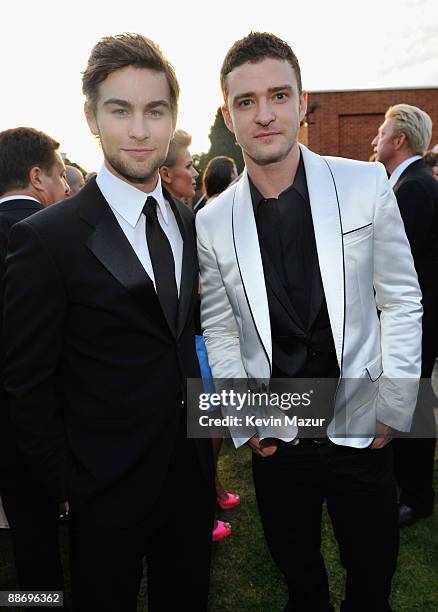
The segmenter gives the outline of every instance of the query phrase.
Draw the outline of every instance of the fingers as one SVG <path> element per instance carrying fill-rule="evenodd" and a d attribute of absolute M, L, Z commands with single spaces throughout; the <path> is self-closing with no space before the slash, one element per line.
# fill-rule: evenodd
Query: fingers
<path fill-rule="evenodd" d="M 385 447 L 391 440 L 391 436 L 386 436 L 388 437 L 375 437 L 373 441 L 369 448 L 374 449 L 380 449 Z"/>
<path fill-rule="evenodd" d="M 272 439 L 264 439 L 260 444 L 260 446 L 264 454 L 264 456 L 270 456 L 274 454 L 277 451 L 278 445 L 276 441 Z"/>

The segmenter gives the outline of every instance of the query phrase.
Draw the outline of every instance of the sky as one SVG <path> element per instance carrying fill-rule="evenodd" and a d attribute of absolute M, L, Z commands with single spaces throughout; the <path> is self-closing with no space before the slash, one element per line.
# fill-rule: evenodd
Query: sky
<path fill-rule="evenodd" d="M 222 104 L 219 77 L 221 64 L 229 47 L 252 30 L 273 32 L 289 43 L 300 61 L 304 89 L 310 90 L 359 89 L 395 87 L 438 86 L 438 13 L 435 0 L 310 0 L 306 1 L 258 0 L 168 0 L 164 2 L 119 0 L 77 0 L 73 3 L 45 0 L 34 1 L 2 2 L 0 17 L 1 28 L 0 43 L 0 130 L 21 125 L 31 126 L 45 131 L 61 143 L 61 150 L 87 170 L 98 170 L 102 159 L 98 144 L 89 132 L 83 113 L 83 98 L 81 90 L 81 75 L 93 45 L 103 36 L 129 31 L 142 33 L 157 42 L 175 68 L 181 88 L 180 109 L 177 126 L 193 134 L 192 153 L 206 152 L 209 147 L 208 134 L 217 109 Z"/>

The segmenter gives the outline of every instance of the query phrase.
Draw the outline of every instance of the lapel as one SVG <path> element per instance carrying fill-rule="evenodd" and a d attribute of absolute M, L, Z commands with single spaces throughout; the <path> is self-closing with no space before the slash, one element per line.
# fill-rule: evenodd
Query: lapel
<path fill-rule="evenodd" d="M 344 335 L 345 309 L 344 255 L 343 250 L 342 227 L 336 187 L 333 176 L 328 164 L 323 157 L 313 153 L 300 144 L 305 168 L 320 270 L 338 361 L 342 371 L 342 359 Z"/>
<path fill-rule="evenodd" d="M 185 205 L 174 200 L 170 193 L 162 187 L 164 196 L 169 203 L 176 219 L 183 241 L 183 251 L 179 298 L 178 308 L 176 338 L 180 336 L 185 326 L 193 299 L 194 291 L 194 285 L 198 276 L 198 271 L 195 247 L 195 243 L 193 222 L 188 215 L 180 213 L 180 207 Z"/>
<path fill-rule="evenodd" d="M 404 170 L 397 181 L 392 190 L 396 193 L 399 188 L 404 181 L 412 174 L 417 174 L 421 169 L 425 168 L 425 163 L 423 159 L 419 159 L 408 165 Z"/>
<path fill-rule="evenodd" d="M 155 318 L 159 319 L 161 326 L 163 322 L 163 314 L 152 281 L 145 271 L 108 204 L 97 186 L 96 182 L 93 180 L 84 187 L 79 195 L 82 199 L 79 208 L 79 214 L 82 220 L 93 228 L 87 239 L 86 244 L 92 253 L 120 284 L 125 287 L 134 298 Z"/>
<path fill-rule="evenodd" d="M 240 275 L 250 309 L 261 340 L 272 369 L 272 344 L 269 311 L 263 267 L 252 203 L 246 168 L 236 186 L 232 209 L 232 226 L 234 246 Z"/>

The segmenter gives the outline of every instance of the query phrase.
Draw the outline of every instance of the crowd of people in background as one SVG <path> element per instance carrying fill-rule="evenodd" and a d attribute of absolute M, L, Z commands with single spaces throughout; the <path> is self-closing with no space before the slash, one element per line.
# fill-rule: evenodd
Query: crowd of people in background
<path fill-rule="evenodd" d="M 71 506 L 78 514 L 71 534 L 76 610 L 132 610 L 136 599 L 143 549 L 149 550 L 150 610 L 174 610 L 180 593 L 171 593 L 163 576 L 182 574 L 177 588 L 188 588 L 193 610 L 206 610 L 210 552 L 200 527 L 206 523 L 210 542 L 232 535 L 231 524 L 212 515 L 245 502 L 220 479 L 221 436 L 212 438 L 212 454 L 194 444 L 187 458 L 182 450 L 185 436 L 184 401 L 180 372 L 195 377 L 200 370 L 206 390 L 211 390 L 211 378 L 227 378 L 227 363 L 239 363 L 231 373 L 237 379 L 251 370 L 243 341 L 254 350 L 259 305 L 234 287 L 245 271 L 232 269 L 227 251 L 214 243 L 214 227 L 227 245 L 232 232 L 222 222 L 236 214 L 231 200 L 247 197 L 256 220 L 251 238 L 262 246 L 253 253 L 267 279 L 267 302 L 272 326 L 273 376 L 341 376 L 332 339 L 321 364 L 319 341 L 333 324 L 334 312 L 322 297 L 315 330 L 306 322 L 306 357 L 293 373 L 282 363 L 297 356 L 289 346 L 290 337 L 301 337 L 289 320 L 284 333 L 279 303 L 299 322 L 304 312 L 297 307 L 310 294 L 304 278 L 295 287 L 285 271 L 283 279 L 280 261 L 317 260 L 309 207 L 316 200 L 309 156 L 293 139 L 295 179 L 270 193 L 262 170 L 287 158 L 258 159 L 235 106 L 226 107 L 230 89 L 239 96 L 240 79 L 251 87 L 242 99 L 260 101 L 260 116 L 255 117 L 258 143 L 269 143 L 277 118 L 256 85 L 277 75 L 280 83 L 275 104 L 297 95 L 304 105 L 296 58 L 278 39 L 261 37 L 255 49 L 267 48 L 257 63 L 250 59 L 251 39 L 229 54 L 222 76 L 225 101 L 224 119 L 242 146 L 247 167 L 239 176 L 234 159 L 224 155 L 211 158 L 201 174 L 192 159 L 190 133 L 175 128 L 178 87 L 171 68 L 152 42 L 137 35 L 104 38 L 93 51 L 84 78 L 88 123 L 99 132 L 107 170 L 87 173 L 78 163 L 64 163 L 58 141 L 32 127 L 11 128 L 0 133 L 0 276 L 4 280 L 0 300 L 0 345 L 3 361 L 0 382 L 0 520 L 11 528 L 19 588 L 29 590 L 64 590 L 58 534 L 60 516 L 68 522 Z M 387 209 L 394 191 L 406 234 L 398 242 L 407 267 L 397 280 L 416 296 L 407 250 L 408 242 L 423 300 L 421 377 L 430 383 L 424 392 L 429 426 L 434 429 L 432 377 L 438 343 L 438 144 L 431 150 L 432 119 L 422 109 L 401 103 L 390 107 L 370 147 L 374 160 L 384 164 L 386 176 L 377 164 L 350 168 L 360 185 L 389 179 Z M 310 531 L 297 534 L 281 515 L 282 504 L 293 507 L 289 491 L 274 499 L 276 454 L 289 461 L 286 439 L 271 447 L 254 436 L 249 438 L 261 516 L 270 551 L 289 586 L 289 609 L 310 610 L 292 607 L 294 594 L 301 588 L 299 606 L 320 596 L 329 608 L 327 581 L 316 534 L 314 556 L 290 564 L 285 546 L 302 546 Z M 395 474 L 400 491 L 397 509 L 399 526 L 406 527 L 434 512 L 433 478 L 435 438 L 393 439 Z M 153 133 L 154 151 L 130 148 L 131 131 L 123 142 L 128 162 L 113 152 L 107 113 L 135 115 L 137 103 L 152 112 L 167 114 L 166 134 Z M 195 576 L 190 574 L 186 560 L 175 557 L 171 570 L 165 569 L 181 531 L 188 530 Z M 289 204 L 298 215 L 268 236 L 264 229 L 279 222 L 268 217 L 266 204 L 275 200 L 279 219 Z M 397 548 L 396 536 L 388 543 L 387 582 L 381 581 L 381 601 L 386 600 Z M 177 484 L 181 457 L 192 467 L 202 457 L 207 468 L 193 469 L 193 481 Z M 89 526 L 104 522 L 111 534 L 121 528 L 119 514 L 126 532 L 105 543 L 105 537 L 90 536 Z M 309 238 L 292 253 L 285 248 L 288 223 Z M 157 405 L 156 421 L 148 434 L 139 408 L 146 401 Z M 141 72 L 146 93 L 139 102 L 129 87 L 133 71 Z M 382 326 L 387 322 L 390 290 L 377 287 Z M 340 536 L 348 570 L 357 582 L 357 565 L 349 556 L 346 532 Z M 199 286 L 195 251 L 195 214 L 198 223 L 202 291 Z M 371 225 L 366 214 L 344 232 L 344 237 Z M 190 519 L 178 510 L 184 500 L 200 510 Z M 314 567 L 317 584 L 297 566 L 303 560 Z M 133 411 L 129 424 L 112 404 L 116 401 Z M 141 502 L 132 493 L 145 479 L 149 484 Z M 66 443 L 83 462 L 72 470 Z M 63 424 L 55 405 L 66 389 Z M 102 500 L 81 515 L 82 501 L 94 498 Z M 176 283 L 165 287 L 162 279 L 175 269 Z M 149 436 L 148 457 L 142 458 L 142 436 Z M 145 140 L 141 124 L 134 124 L 136 142 Z M 117 583 L 108 596 L 103 595 L 109 576 Z M 80 493 L 80 502 L 67 493 L 72 483 Z M 315 275 L 313 291 L 323 291 L 319 273 Z M 199 290 L 206 295 L 201 319 L 199 313 Z M 158 163 L 149 159 L 161 147 L 165 153 Z M 303 118 L 301 105 L 294 118 L 296 131 Z M 334 169 L 335 180 L 344 181 L 342 165 Z M 135 374 L 125 373 L 124 350 Z M 176 403 L 182 412 L 178 417 L 165 407 Z M 362 585 L 350 582 L 349 587 L 355 598 Z M 104 66 L 105 54 L 113 55 L 113 67 Z M 219 335 L 227 344 L 223 355 L 217 345 Z M 199 536 L 191 532 L 192 520 L 199 524 Z M 236 358 L 233 353 L 239 335 L 242 345 Z M 142 392 L 142 376 L 148 379 L 148 393 Z M 141 161 L 149 168 L 145 174 L 137 173 Z M 140 320 L 140 306 L 147 310 L 147 321 Z M 400 230 L 394 210 L 388 218 Z M 245 334 L 236 328 L 246 316 Z M 122 48 L 127 62 L 114 59 Z M 20 428 L 20 444 L 15 443 L 13 432 Z M 120 443 L 130 448 L 118 457 Z M 128 214 L 123 209 L 124 201 L 133 205 Z M 321 180 L 332 181 L 321 168 Z M 172 445 L 163 442 L 171 431 Z M 38 364 L 28 382 L 24 377 Z M 142 342 L 149 352 L 142 359 Z M 303 453 L 311 446 L 301 442 Z M 139 245 L 146 238 L 148 250 Z"/>

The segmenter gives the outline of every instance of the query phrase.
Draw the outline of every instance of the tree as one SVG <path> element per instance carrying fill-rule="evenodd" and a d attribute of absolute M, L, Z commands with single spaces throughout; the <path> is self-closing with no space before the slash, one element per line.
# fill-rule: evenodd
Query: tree
<path fill-rule="evenodd" d="M 240 147 L 236 142 L 235 137 L 228 129 L 225 124 L 223 118 L 220 108 L 218 108 L 213 124 L 210 130 L 209 137 L 211 143 L 209 151 L 206 153 L 197 154 L 193 155 L 194 165 L 202 177 L 202 175 L 209 160 L 216 156 L 223 155 L 230 157 L 234 159 L 239 173 L 242 172 L 244 165 L 242 153 Z"/>

